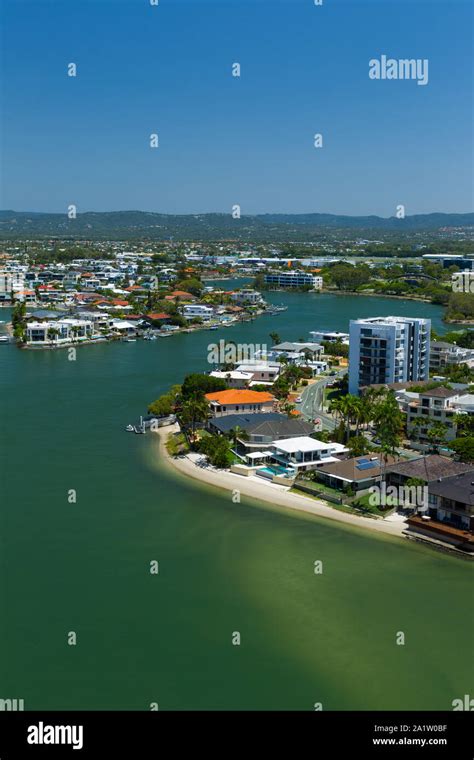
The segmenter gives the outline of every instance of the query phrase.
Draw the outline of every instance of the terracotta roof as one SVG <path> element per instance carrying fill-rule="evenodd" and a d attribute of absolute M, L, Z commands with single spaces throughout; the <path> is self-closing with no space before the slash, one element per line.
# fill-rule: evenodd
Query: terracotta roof
<path fill-rule="evenodd" d="M 170 315 L 166 313 L 162 312 L 163 313 L 152 313 L 146 314 L 147 317 L 153 320 L 155 320 L 166 319 L 170 317 Z"/>
<path fill-rule="evenodd" d="M 267 392 L 260 392 L 248 390 L 230 389 L 218 392 L 206 394 L 205 396 L 208 401 L 215 401 L 222 405 L 229 404 L 254 403 L 261 403 L 275 400 L 274 396 Z"/>
<path fill-rule="evenodd" d="M 128 301 L 124 300 L 117 299 L 113 299 L 112 302 L 114 305 L 119 306 L 129 306 L 129 305 Z"/>
<path fill-rule="evenodd" d="M 191 298 L 196 298 L 191 293 L 183 291 L 177 290 L 176 290 L 172 292 L 172 296 L 175 297 L 180 296 L 178 297 Z"/>

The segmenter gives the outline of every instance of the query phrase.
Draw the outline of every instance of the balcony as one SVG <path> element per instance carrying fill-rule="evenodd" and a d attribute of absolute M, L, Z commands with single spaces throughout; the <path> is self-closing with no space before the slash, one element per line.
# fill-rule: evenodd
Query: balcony
<path fill-rule="evenodd" d="M 468 530 L 463 530 L 447 524 L 433 520 L 427 521 L 416 515 L 407 519 L 408 526 L 416 530 L 420 530 L 433 535 L 433 538 L 437 538 L 442 541 L 444 539 L 451 543 L 455 544 L 470 552 L 474 551 L 474 535 L 472 531 Z"/>

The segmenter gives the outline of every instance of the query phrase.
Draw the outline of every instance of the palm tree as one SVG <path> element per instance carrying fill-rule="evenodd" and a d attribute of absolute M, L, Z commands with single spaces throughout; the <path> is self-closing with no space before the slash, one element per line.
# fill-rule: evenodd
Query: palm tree
<path fill-rule="evenodd" d="M 439 450 L 442 444 L 446 442 L 446 435 L 448 430 L 447 425 L 441 422 L 433 422 L 430 426 L 427 432 L 427 436 L 431 444 L 431 447 L 434 453 L 439 453 Z"/>
<path fill-rule="evenodd" d="M 249 436 L 247 432 L 242 428 L 238 425 L 230 430 L 230 434 L 233 445 L 237 447 L 238 440 L 249 440 Z"/>
<path fill-rule="evenodd" d="M 59 329 L 50 327 L 47 331 L 47 336 L 49 340 L 50 343 L 53 343 L 55 336 L 59 336 L 60 335 L 60 331 Z"/>
<path fill-rule="evenodd" d="M 188 425 L 191 425 L 192 438 L 194 439 L 196 424 L 198 422 L 202 422 L 207 420 L 209 416 L 209 408 L 205 399 L 197 396 L 188 399 L 183 403 L 180 412 L 180 416 L 183 422 Z"/>
<path fill-rule="evenodd" d="M 273 332 L 269 334 L 269 336 L 271 339 L 273 344 L 276 345 L 280 343 L 281 341 L 279 334 L 277 332 Z"/>

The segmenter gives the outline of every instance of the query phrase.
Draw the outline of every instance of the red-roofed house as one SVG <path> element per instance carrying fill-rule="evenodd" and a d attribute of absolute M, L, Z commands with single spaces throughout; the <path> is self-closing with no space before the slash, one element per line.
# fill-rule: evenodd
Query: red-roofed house
<path fill-rule="evenodd" d="M 266 412 L 274 412 L 276 403 L 274 396 L 267 392 L 263 392 L 248 390 L 229 389 L 219 392 L 206 394 L 205 396 L 210 406 L 211 412 L 213 417 L 218 417 L 232 414 Z"/>

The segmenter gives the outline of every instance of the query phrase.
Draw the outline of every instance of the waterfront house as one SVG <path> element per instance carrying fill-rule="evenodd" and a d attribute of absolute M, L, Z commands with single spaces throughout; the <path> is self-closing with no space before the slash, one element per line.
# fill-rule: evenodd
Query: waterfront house
<path fill-rule="evenodd" d="M 238 371 L 251 374 L 250 387 L 253 385 L 259 385 L 261 384 L 271 386 L 278 379 L 281 368 L 281 364 L 277 362 L 266 362 L 256 360 L 255 362 L 251 362 L 238 365 L 237 369 Z"/>
<path fill-rule="evenodd" d="M 229 371 L 211 371 L 210 376 L 226 381 L 224 382 L 231 388 L 243 389 L 248 388 L 252 379 L 252 373 L 248 372 L 243 372 L 239 370 L 233 370 Z"/>
<path fill-rule="evenodd" d="M 238 429 L 240 432 L 237 438 L 236 446 L 239 453 L 251 453 L 262 447 L 267 447 L 275 441 L 311 435 L 314 428 L 312 424 L 299 419 L 291 418 L 278 412 L 265 412 L 263 413 L 241 414 L 231 414 L 210 419 L 208 425 L 211 432 L 224 435 L 228 435 L 232 430 Z"/>
<path fill-rule="evenodd" d="M 259 305 L 263 303 L 263 299 L 262 295 L 258 291 L 251 289 L 243 289 L 231 293 L 230 298 L 235 304 L 240 305 L 250 305 L 255 306 Z"/>
<path fill-rule="evenodd" d="M 387 485 L 402 486 L 406 485 L 407 481 L 413 479 L 423 481 L 423 483 L 429 484 L 435 481 L 465 473 L 472 469 L 472 465 L 459 462 L 455 462 L 449 458 L 434 454 L 387 466 L 386 479 Z"/>
<path fill-rule="evenodd" d="M 317 343 L 327 342 L 330 343 L 337 343 L 339 342 L 345 345 L 349 345 L 349 334 L 337 331 L 332 332 L 316 331 L 312 331 L 309 333 L 312 340 Z"/>
<path fill-rule="evenodd" d="M 427 509 L 423 510 L 422 514 L 416 514 L 408 519 L 408 534 L 412 533 L 433 540 L 451 545 L 462 551 L 474 553 L 474 468 L 466 472 L 432 481 L 428 487 L 428 502 Z"/>
<path fill-rule="evenodd" d="M 209 320 L 214 314 L 214 308 L 201 304 L 190 304 L 182 306 L 182 313 L 185 319 L 190 319 L 200 318 L 205 320 Z"/>
<path fill-rule="evenodd" d="M 397 463 L 401 459 L 388 455 L 386 462 L 376 455 L 368 455 L 342 460 L 324 465 L 318 468 L 318 480 L 332 488 L 343 490 L 347 487 L 351 487 L 356 492 L 365 490 L 380 482 L 387 466 Z"/>
<path fill-rule="evenodd" d="M 298 437 L 279 441 L 274 441 L 269 448 L 272 452 L 273 459 L 280 465 L 284 467 L 290 467 L 298 472 L 316 469 L 321 465 L 339 461 L 340 456 L 347 453 L 348 449 L 341 444 L 332 442 L 323 442 L 307 436 L 302 436 Z"/>
<path fill-rule="evenodd" d="M 296 353 L 298 361 L 290 362 L 291 363 L 305 362 L 307 358 L 312 361 L 318 360 L 323 351 L 323 346 L 317 343 L 309 342 L 288 342 L 288 341 L 272 346 L 270 353 L 276 357 L 293 357 Z"/>
<path fill-rule="evenodd" d="M 26 327 L 26 343 L 32 345 L 63 345 L 78 340 L 86 340 L 91 338 L 95 332 L 92 320 L 85 320 L 68 318 L 51 321 L 28 321 Z"/>
<path fill-rule="evenodd" d="M 266 412 L 274 411 L 276 402 L 274 396 L 267 392 L 261 392 L 249 390 L 228 389 L 223 391 L 205 394 L 205 397 L 209 404 L 212 417 L 218 417 L 233 414 L 243 413 Z"/>

